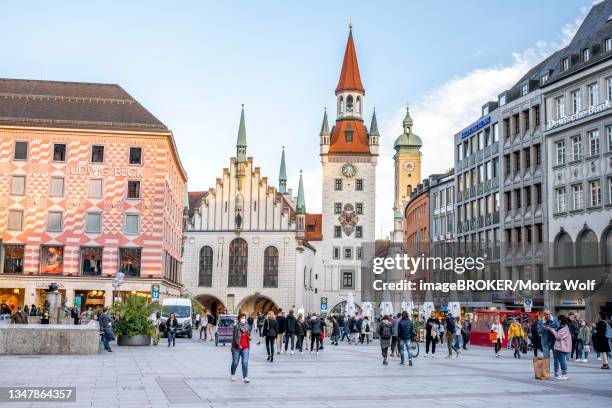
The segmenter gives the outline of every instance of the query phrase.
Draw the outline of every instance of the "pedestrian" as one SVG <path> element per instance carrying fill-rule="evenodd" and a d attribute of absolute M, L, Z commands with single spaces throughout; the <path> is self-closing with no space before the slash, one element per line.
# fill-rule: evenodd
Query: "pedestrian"
<path fill-rule="evenodd" d="M 365 316 L 362 322 L 361 335 L 361 344 L 363 344 L 365 338 L 366 344 L 369 345 L 372 333 L 372 329 L 369 321 L 369 317 Z"/>
<path fill-rule="evenodd" d="M 28 324 L 28 317 L 24 310 L 23 310 L 21 306 L 18 306 L 17 313 L 16 311 L 13 315 L 11 319 L 11 323 L 16 324 Z"/>
<path fill-rule="evenodd" d="M 302 313 L 299 313 L 296 325 L 296 330 L 297 342 L 296 347 L 300 352 L 300 354 L 303 354 L 304 339 L 308 329 L 307 323 L 305 321 Z"/>
<path fill-rule="evenodd" d="M 342 316 L 342 320 L 341 329 L 342 327 L 341 341 L 344 341 L 345 336 L 347 340 L 350 345 L 350 329 L 349 331 L 350 319 L 346 316 Z"/>
<path fill-rule="evenodd" d="M 493 324 L 490 331 L 492 336 L 490 338 L 494 343 L 495 354 L 496 358 L 500 358 L 501 354 L 502 346 L 505 334 L 505 332 L 502 324 L 501 324 L 499 316 L 496 316 Z"/>
<path fill-rule="evenodd" d="M 319 318 L 315 313 L 313 313 L 309 322 L 309 329 L 311 333 L 310 344 L 310 353 L 312 354 L 313 349 L 316 344 L 316 348 L 315 350 L 317 355 L 319 354 L 319 350 L 321 343 L 321 334 L 323 329 L 321 320 Z"/>
<path fill-rule="evenodd" d="M 534 357 L 538 357 L 538 350 L 542 351 L 542 345 L 540 336 L 537 329 L 538 320 L 536 317 L 532 323 L 530 329 L 530 340 L 533 348 L 534 356 Z"/>
<path fill-rule="evenodd" d="M 455 335 L 454 348 L 456 349 L 460 349 L 460 347 L 462 340 L 462 326 L 460 318 L 458 315 L 455 321 Z"/>
<path fill-rule="evenodd" d="M 411 348 L 411 343 L 414 336 L 414 325 L 410 319 L 407 311 L 403 311 L 401 315 L 401 321 L 399 318 L 398 329 L 399 348 L 401 359 L 400 365 L 404 365 L 405 358 L 404 356 L 404 352 L 408 353 L 409 367 L 413 365 L 412 359 Z"/>
<path fill-rule="evenodd" d="M 236 381 L 235 374 L 239 361 L 241 361 L 243 380 L 246 384 L 250 382 L 248 375 L 248 365 L 250 346 L 250 341 L 252 338 L 250 334 L 250 330 L 245 313 L 240 313 L 238 317 L 238 321 L 233 330 L 233 336 L 231 352 L 232 353 L 231 374 L 231 381 Z"/>
<path fill-rule="evenodd" d="M 258 345 L 262 344 L 261 343 L 261 339 L 263 336 L 263 328 L 265 317 L 262 311 L 260 311 L 257 315 L 257 326 L 259 337 L 257 344 Z"/>
<path fill-rule="evenodd" d="M 103 343 L 104 347 L 107 352 L 112 352 L 110 341 L 115 341 L 115 335 L 112 328 L 113 319 L 107 313 L 108 308 L 104 308 L 98 316 L 98 321 L 101 334 L 101 339 Z"/>
<path fill-rule="evenodd" d="M 390 355 L 393 356 L 399 357 L 399 348 L 398 327 L 401 315 L 398 313 L 394 319 L 391 315 L 389 318 L 392 325 L 392 331 L 391 346 Z"/>
<path fill-rule="evenodd" d="M 426 333 L 426 352 L 424 356 L 428 358 L 430 346 L 431 344 L 431 350 L 432 352 L 431 357 L 433 358 L 435 353 L 435 349 L 439 334 L 438 333 L 438 328 L 440 324 L 439 320 L 435 317 L 435 313 L 436 312 L 432 311 L 430 317 L 427 319 L 425 327 Z"/>
<path fill-rule="evenodd" d="M 30 310 L 28 305 L 27 304 L 25 305 L 23 310 L 26 315 L 26 316 L 30 316 Z"/>
<path fill-rule="evenodd" d="M 282 309 L 278 309 L 278 315 L 276 316 L 277 326 L 277 353 L 280 354 L 282 349 L 283 342 L 285 330 L 286 318 Z"/>
<path fill-rule="evenodd" d="M 168 346 L 169 348 L 172 344 L 173 348 L 175 345 L 176 334 L 179 326 L 178 322 L 174 313 L 171 313 L 166 323 L 167 332 Z"/>
<path fill-rule="evenodd" d="M 39 312 L 39 311 L 35 304 L 32 304 L 30 310 L 30 315 L 33 316 L 37 316 Z"/>
<path fill-rule="evenodd" d="M 610 340 L 612 337 L 612 329 L 609 324 L 605 321 L 603 313 L 599 311 L 598 316 L 598 320 L 596 324 L 595 334 L 593 336 L 593 342 L 596 349 L 600 354 L 603 363 L 601 369 L 609 369 L 608 355 L 610 352 Z"/>
<path fill-rule="evenodd" d="M 345 322 L 344 316 L 343 314 L 339 314 L 336 319 L 338 323 L 339 329 L 339 331 L 340 341 L 344 341 L 344 320 Z"/>
<path fill-rule="evenodd" d="M 459 348 L 455 346 L 455 334 L 457 330 L 455 321 L 451 313 L 449 312 L 446 319 L 446 330 L 447 342 L 448 354 L 447 358 L 452 358 L 452 353 L 454 350 L 458 359 L 460 353 Z"/>
<path fill-rule="evenodd" d="M 542 319 L 538 320 L 537 331 L 540 337 L 542 347 L 542 351 L 543 357 L 547 360 L 548 372 L 550 369 L 550 355 L 555 343 L 555 337 L 549 332 L 548 328 L 552 328 L 553 330 L 557 330 L 559 328 L 559 324 L 556 318 L 552 316 L 551 310 L 545 309 L 543 315 Z"/>
<path fill-rule="evenodd" d="M 79 308 L 73 307 L 73 319 L 74 325 L 80 325 L 82 314 Z"/>
<path fill-rule="evenodd" d="M 91 307 L 88 307 L 86 311 L 85 312 L 85 317 L 87 320 L 91 319 L 92 315 L 92 311 Z"/>
<path fill-rule="evenodd" d="M 274 346 L 277 336 L 277 321 L 273 311 L 269 311 L 266 317 L 263 327 L 263 335 L 265 338 L 267 354 L 268 354 L 267 361 L 273 362 L 274 354 Z"/>
<path fill-rule="evenodd" d="M 199 340 L 202 341 L 207 341 L 208 323 L 208 319 L 209 313 L 205 310 L 204 309 L 203 314 L 200 318 L 199 335 Z"/>
<path fill-rule="evenodd" d="M 585 320 L 581 320 L 581 327 L 579 331 L 578 337 L 579 341 L 579 357 L 582 362 L 588 362 L 588 355 L 590 351 L 590 346 L 592 338 L 591 331 L 589 326 Z"/>
<path fill-rule="evenodd" d="M 382 320 L 379 326 L 378 331 L 380 342 L 383 359 L 383 365 L 388 365 L 388 350 L 391 343 L 392 333 L 392 324 L 389 320 L 389 315 L 384 315 Z"/>
<path fill-rule="evenodd" d="M 524 337 L 524 334 L 522 326 L 514 318 L 510 318 L 510 324 L 508 330 L 508 341 L 512 341 L 512 346 L 514 349 L 514 358 L 521 359 L 520 350 L 520 343 Z"/>
<path fill-rule="evenodd" d="M 462 326 L 461 335 L 462 333 L 462 339 L 463 341 L 462 348 L 467 351 L 467 347 L 470 341 L 471 331 L 471 322 L 469 318 L 469 317 L 465 319 L 464 319 L 461 326 Z"/>
<path fill-rule="evenodd" d="M 338 342 L 340 334 L 340 324 L 336 317 L 332 316 L 330 317 L 332 326 L 331 337 L 331 344 L 337 346 L 338 346 Z"/>
<path fill-rule="evenodd" d="M 349 344 L 352 343 L 355 345 L 357 344 L 357 337 L 360 330 L 359 329 L 356 317 L 352 316 L 350 320 L 348 330 L 349 328 Z"/>
<path fill-rule="evenodd" d="M 572 349 L 570 354 L 569 359 L 570 360 L 575 358 L 575 362 L 580 360 L 578 353 L 578 345 L 579 341 L 578 336 L 580 330 L 579 315 L 570 312 L 568 315 L 568 327 L 570 331 L 572 343 Z"/>
<path fill-rule="evenodd" d="M 44 310 L 41 317 L 41 324 L 47 324 L 47 326 L 50 322 L 50 318 L 49 313 L 47 309 L 44 309 Z"/>
<path fill-rule="evenodd" d="M 289 339 L 291 342 L 291 347 L 290 354 L 294 355 L 295 338 L 297 322 L 297 319 L 295 318 L 293 309 L 290 309 L 288 315 L 285 319 L 285 337 L 284 341 L 285 345 L 284 350 L 285 354 L 287 354 Z"/>
<path fill-rule="evenodd" d="M 207 314 L 207 323 L 206 325 L 207 329 L 206 337 L 210 342 L 214 341 L 214 333 L 217 321 L 217 316 L 211 311 L 210 310 Z"/>
<path fill-rule="evenodd" d="M 569 321 L 565 315 L 558 316 L 559 326 L 556 330 L 548 326 L 547 330 L 555 340 L 553 348 L 554 364 L 554 374 L 555 378 L 564 380 L 568 379 L 567 372 L 567 359 L 571 352 L 572 348 L 571 332 L 568 326 Z M 559 367 L 561 370 L 561 375 L 559 375 Z"/>
<path fill-rule="evenodd" d="M 198 330 L 200 329 L 202 321 L 202 317 L 200 313 L 197 313 L 195 317 L 195 329 Z M 201 339 L 201 334 L 200 336 L 200 341 Z"/>

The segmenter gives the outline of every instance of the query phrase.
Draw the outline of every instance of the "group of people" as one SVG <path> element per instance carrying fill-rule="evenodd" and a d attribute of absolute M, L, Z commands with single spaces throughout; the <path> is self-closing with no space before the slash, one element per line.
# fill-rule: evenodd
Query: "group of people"
<path fill-rule="evenodd" d="M 590 324 L 575 313 L 554 317 L 550 310 L 545 310 L 542 316 L 531 321 L 527 319 L 521 322 L 519 317 L 510 317 L 505 325 L 497 315 L 492 326 L 490 339 L 494 342 L 496 358 L 501 356 L 503 340 L 507 340 L 508 348 L 514 349 L 514 358 L 519 358 L 531 347 L 535 357 L 549 359 L 552 351 L 554 366 L 554 376 L 558 379 L 568 379 L 567 370 L 567 361 L 573 359 L 577 362 L 587 362 L 589 354 L 593 347 L 598 359 L 602 361 L 601 369 L 609 369 L 610 345 L 612 338 L 612 328 L 603 315 L 599 312 L 597 322 Z"/>
<path fill-rule="evenodd" d="M 216 323 L 216 318 L 214 314 L 210 312 L 205 309 L 201 314 L 196 314 L 191 318 L 194 322 L 194 326 L 195 330 L 199 330 L 199 341 L 214 341 L 214 330 Z"/>
<path fill-rule="evenodd" d="M 431 357 L 434 357 L 436 350 L 436 344 L 444 344 L 444 338 L 446 338 L 448 353 L 447 358 L 452 358 L 454 353 L 458 358 L 461 354 L 461 349 L 467 350 L 469 345 L 472 326 L 471 320 L 467 317 L 463 319 L 459 316 L 455 316 L 451 313 L 447 313 L 442 320 L 436 317 L 436 313 L 432 311 L 430 316 L 425 323 L 425 344 L 426 348 L 424 357 L 429 357 L 431 352 Z"/>

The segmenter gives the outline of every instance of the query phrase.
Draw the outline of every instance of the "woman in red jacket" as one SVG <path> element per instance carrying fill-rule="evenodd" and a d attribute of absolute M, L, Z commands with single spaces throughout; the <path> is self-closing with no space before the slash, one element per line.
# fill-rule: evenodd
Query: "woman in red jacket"
<path fill-rule="evenodd" d="M 236 381 L 235 374 L 239 361 L 241 359 L 243 379 L 245 383 L 249 383 L 250 381 L 248 377 L 248 362 L 251 336 L 245 313 L 240 313 L 238 317 L 238 321 L 233 330 L 233 338 L 231 351 L 232 353 L 231 376 L 231 381 Z"/>

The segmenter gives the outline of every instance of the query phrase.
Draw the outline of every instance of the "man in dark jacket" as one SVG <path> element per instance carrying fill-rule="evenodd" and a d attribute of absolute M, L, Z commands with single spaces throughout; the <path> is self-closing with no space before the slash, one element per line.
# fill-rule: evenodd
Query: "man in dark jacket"
<path fill-rule="evenodd" d="M 350 320 L 348 328 L 349 330 L 349 345 L 352 341 L 354 343 L 352 344 L 357 344 L 357 334 L 360 333 L 360 329 L 357 321 L 355 317 L 356 316 L 352 316 Z"/>
<path fill-rule="evenodd" d="M 107 314 L 106 309 L 98 315 L 98 320 L 99 326 L 101 333 L 101 337 L 104 347 L 108 352 L 112 352 L 109 341 L 115 340 L 115 336 L 112 327 L 112 318 Z"/>
<path fill-rule="evenodd" d="M 294 354 L 294 348 L 295 336 L 297 327 L 297 320 L 294 315 L 294 311 L 290 310 L 288 315 L 285 319 L 285 339 L 284 337 L 285 345 L 284 350 L 286 355 L 287 353 L 289 339 L 291 342 L 291 347 L 290 354 Z"/>
<path fill-rule="evenodd" d="M 446 329 L 448 353 L 447 359 L 452 357 L 452 353 L 454 350 L 458 358 L 460 354 L 459 348 L 455 346 L 455 342 L 456 324 L 454 319 L 451 313 L 448 313 L 446 320 Z"/>
<path fill-rule="evenodd" d="M 572 359 L 575 353 L 576 355 L 575 359 L 578 359 L 578 349 L 577 351 L 578 343 L 578 336 L 580 329 L 579 319 L 578 316 L 570 312 L 568 316 L 569 320 L 568 323 L 568 327 L 570 331 L 572 343 L 572 350 L 569 358 Z"/>
<path fill-rule="evenodd" d="M 285 330 L 286 320 L 286 318 L 282 309 L 279 309 L 278 314 L 276 317 L 277 325 L 277 354 L 280 354 L 282 349 Z"/>
<path fill-rule="evenodd" d="M 312 353 L 314 344 L 316 344 L 316 354 L 318 354 L 321 343 L 321 335 L 323 328 L 322 322 L 317 315 L 313 313 L 311 318 L 309 322 L 309 328 L 311 332 L 311 338 L 310 353 Z"/>
<path fill-rule="evenodd" d="M 16 324 L 28 324 L 28 319 L 27 315 L 24 311 L 21 306 L 19 306 L 17 312 L 13 315 L 11 319 L 11 323 Z"/>
<path fill-rule="evenodd" d="M 397 327 L 397 334 L 399 341 L 399 347 L 401 359 L 400 365 L 404 365 L 404 349 L 408 356 L 409 362 L 409 366 L 413 366 L 412 360 L 412 356 L 410 351 L 411 347 L 411 343 L 414 333 L 414 328 L 413 324 L 408 315 L 407 311 L 403 311 Z"/>

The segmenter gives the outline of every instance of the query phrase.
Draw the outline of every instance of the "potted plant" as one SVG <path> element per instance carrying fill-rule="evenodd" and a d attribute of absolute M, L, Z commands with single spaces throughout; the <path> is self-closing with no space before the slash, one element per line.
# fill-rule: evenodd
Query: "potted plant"
<path fill-rule="evenodd" d="M 156 302 L 149 302 L 147 298 L 134 295 L 128 295 L 123 303 L 118 303 L 114 305 L 111 312 L 115 315 L 116 319 L 113 329 L 117 337 L 117 344 L 121 346 L 147 346 L 151 344 L 151 337 L 155 331 L 150 316 L 161 310 L 161 305 Z"/>

